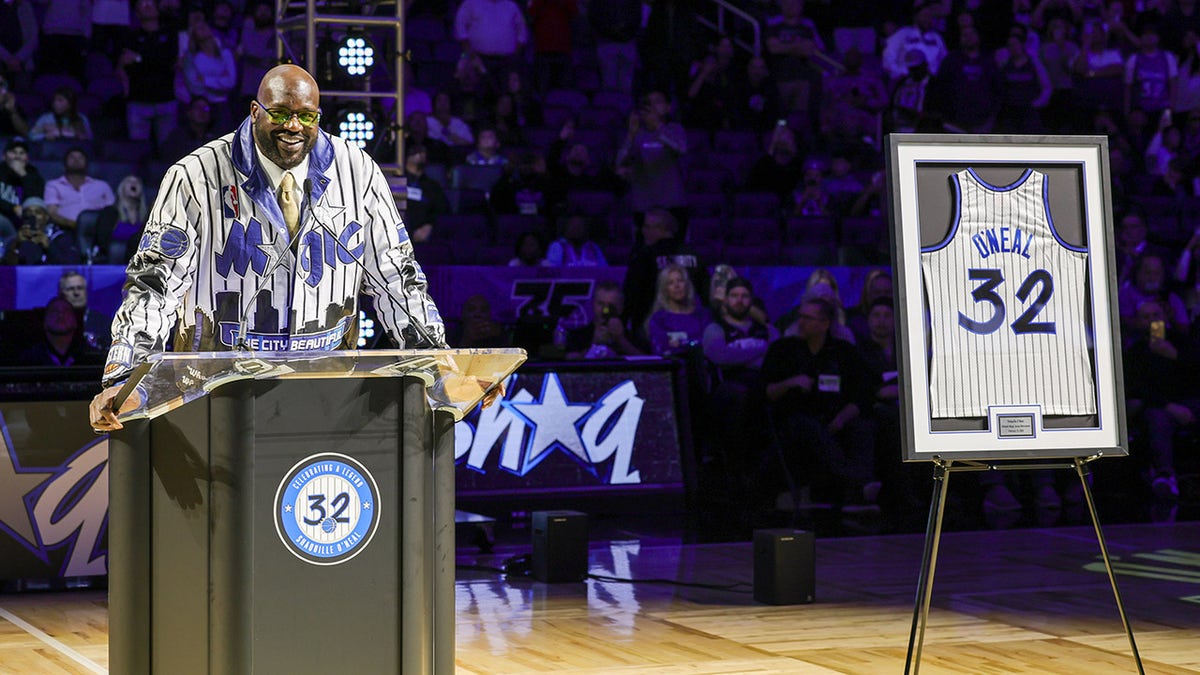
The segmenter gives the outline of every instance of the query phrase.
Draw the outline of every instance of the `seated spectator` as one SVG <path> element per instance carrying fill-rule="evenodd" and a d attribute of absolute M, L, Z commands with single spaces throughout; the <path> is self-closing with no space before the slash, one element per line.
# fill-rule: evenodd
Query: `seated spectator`
<path fill-rule="evenodd" d="M 906 54 L 903 62 L 907 67 L 892 91 L 889 109 L 885 118 L 885 131 L 898 132 L 907 132 L 922 131 L 932 126 L 939 126 L 936 115 L 937 111 L 929 105 L 934 97 L 928 95 L 931 81 L 931 71 L 924 52 L 918 49 L 913 49 Z"/>
<path fill-rule="evenodd" d="M 524 112 L 517 108 L 512 94 L 506 92 L 499 95 L 496 99 L 490 122 L 502 146 L 513 147 L 525 145 L 524 129 L 527 123 Z"/>
<path fill-rule="evenodd" d="M 1127 391 L 1127 407 L 1131 420 L 1143 436 L 1150 462 L 1149 482 L 1158 506 L 1170 508 L 1178 501 L 1179 493 L 1175 472 L 1177 432 L 1194 427 L 1200 410 L 1200 399 L 1197 395 L 1193 375 L 1197 366 L 1197 354 L 1193 341 L 1173 324 L 1171 312 L 1160 299 L 1147 299 L 1136 308 L 1123 361 Z"/>
<path fill-rule="evenodd" d="M 451 95 L 443 90 L 435 95 L 433 101 L 433 114 L 427 118 L 428 130 L 428 136 L 442 142 L 451 147 L 468 147 L 474 144 L 474 137 L 468 124 L 453 114 Z"/>
<path fill-rule="evenodd" d="M 732 96 L 736 79 L 734 58 L 735 54 L 733 42 L 728 35 L 720 35 L 709 48 L 709 52 L 699 63 L 692 66 L 691 82 L 687 92 L 687 112 L 690 126 L 711 131 L 734 128 L 733 120 L 737 114 Z"/>
<path fill-rule="evenodd" d="M 427 155 L 425 147 L 421 145 L 406 145 L 406 175 L 407 179 L 404 218 L 413 242 L 424 242 L 430 238 L 436 225 L 438 218 L 449 210 L 449 203 L 442 185 L 436 180 L 425 173 Z"/>
<path fill-rule="evenodd" d="M 61 87 L 54 92 L 50 110 L 38 117 L 29 131 L 29 138 L 34 141 L 71 139 L 78 140 L 90 140 L 93 136 L 88 118 L 78 111 L 75 91 L 68 87 Z"/>
<path fill-rule="evenodd" d="M 733 267 L 727 264 L 722 263 L 714 266 L 712 275 L 709 284 L 709 297 L 708 306 L 711 314 L 715 320 L 724 315 L 725 301 L 725 292 L 728 282 L 740 276 Z M 755 322 L 765 324 L 769 322 L 765 307 L 759 298 L 754 298 L 753 303 L 749 311 L 751 317 Z"/>
<path fill-rule="evenodd" d="M 874 503 L 881 486 L 875 476 L 873 428 L 868 418 L 873 404 L 875 390 L 873 374 L 853 346 L 832 336 L 829 330 L 835 321 L 835 307 L 820 299 L 814 298 L 802 302 L 794 335 L 781 338 L 770 346 L 762 362 L 762 377 L 766 385 L 766 396 L 772 405 L 774 426 L 793 475 L 826 476 L 834 479 L 837 491 L 830 497 L 840 504 Z"/>
<path fill-rule="evenodd" d="M 64 175 L 46 183 L 45 198 L 53 224 L 76 233 L 81 250 L 90 262 L 107 262 L 108 246 L 116 221 L 115 197 L 108 183 L 88 176 L 89 161 L 86 152 L 80 148 L 73 148 L 64 155 Z"/>
<path fill-rule="evenodd" d="M 747 61 L 745 77 L 736 79 L 733 97 L 733 104 L 737 113 L 733 121 L 735 128 L 752 130 L 762 133 L 772 128 L 785 114 L 782 109 L 777 88 L 764 58 L 760 56 L 753 56 Z"/>
<path fill-rule="evenodd" d="M 549 184 L 547 199 L 553 210 L 565 209 L 568 194 L 573 190 L 620 192 L 623 186 L 621 180 L 611 169 L 602 166 L 597 167 L 593 160 L 591 152 L 587 145 L 575 142 L 576 121 L 569 117 L 564 123 L 557 138 L 550 146 L 547 152 L 547 173 Z"/>
<path fill-rule="evenodd" d="M 856 344 L 864 345 L 871 337 L 868 317 L 877 300 L 885 298 L 891 299 L 893 295 L 893 278 L 886 270 L 876 268 L 870 271 L 864 280 L 859 303 L 846 311 L 846 323 L 854 335 Z"/>
<path fill-rule="evenodd" d="M 835 153 L 830 161 L 829 173 L 822 178 L 822 187 L 831 198 L 831 210 L 838 215 L 845 214 L 856 198 L 861 194 L 865 187 L 856 175 L 854 165 L 846 153 Z"/>
<path fill-rule="evenodd" d="M 570 359 L 598 359 L 643 354 L 631 340 L 622 319 L 624 298 L 620 286 L 611 281 L 601 281 L 595 287 L 593 293 L 593 318 L 591 323 L 569 331 L 567 335 L 566 356 Z"/>
<path fill-rule="evenodd" d="M 429 126 L 428 121 L 429 117 L 425 112 L 415 111 L 409 113 L 405 127 L 405 145 L 422 145 L 426 150 L 427 162 L 431 164 L 447 165 L 451 163 L 451 151 L 446 143 L 438 139 L 429 136 Z"/>
<path fill-rule="evenodd" d="M 912 68 L 918 64 L 926 65 L 929 73 L 936 74 L 942 61 L 948 53 L 941 32 L 937 27 L 938 9 L 934 3 L 927 0 L 915 0 L 911 25 L 901 27 L 887 37 L 881 58 L 884 69 L 893 82 L 899 81 L 912 74 Z M 921 54 L 919 59 L 914 57 L 914 52 Z"/>
<path fill-rule="evenodd" d="M 828 216 L 833 215 L 831 204 L 833 199 L 824 186 L 824 165 L 819 159 L 810 159 L 804 163 L 802 183 L 795 188 L 792 195 L 792 213 L 797 216 Z"/>
<path fill-rule="evenodd" d="M 816 268 L 810 275 L 800 302 L 777 321 L 777 326 L 783 336 L 794 335 L 799 328 L 796 319 L 803 310 L 805 303 L 814 299 L 820 300 L 827 303 L 834 308 L 834 314 L 829 331 L 832 336 L 851 344 L 855 343 L 856 337 L 846 324 L 846 315 L 837 280 L 830 271 L 824 268 Z"/>
<path fill-rule="evenodd" d="M 883 171 L 876 171 L 872 175 L 869 183 L 849 207 L 846 215 L 854 217 L 872 216 L 881 217 L 885 215 L 884 198 L 885 179 Z"/>
<path fill-rule="evenodd" d="M 219 0 L 212 5 L 209 24 L 212 32 L 223 45 L 231 50 L 235 49 L 240 40 L 240 26 L 235 23 L 235 11 L 231 3 L 227 0 Z"/>
<path fill-rule="evenodd" d="M 33 366 L 49 366 L 98 365 L 104 360 L 100 352 L 89 347 L 80 334 L 75 311 L 67 300 L 59 296 L 54 296 L 46 305 L 43 321 L 41 340 L 36 344 L 24 350 L 21 356 L 21 364 Z"/>
<path fill-rule="evenodd" d="M 510 260 L 508 265 L 514 267 L 523 266 L 527 267 L 548 266 L 545 256 L 546 248 L 541 236 L 535 232 L 523 232 L 517 239 L 514 245 L 515 257 Z"/>
<path fill-rule="evenodd" d="M 7 78 L 0 76 L 0 136 L 19 136 L 28 133 L 29 127 L 17 104 L 16 97 L 10 89 Z"/>
<path fill-rule="evenodd" d="M 1184 198 L 1196 196 L 1192 173 L 1186 160 L 1181 157 L 1175 157 L 1168 161 L 1166 171 L 1158 177 L 1151 187 L 1151 196 L 1168 197 Z"/>
<path fill-rule="evenodd" d="M 168 135 L 158 153 L 163 159 L 173 160 L 181 158 L 195 150 L 205 143 L 218 137 L 223 133 L 214 122 L 212 106 L 204 96 L 195 96 L 187 105 L 184 124 L 175 127 Z"/>
<path fill-rule="evenodd" d="M 764 387 L 760 369 L 770 344 L 779 338 L 778 331 L 772 326 L 755 320 L 751 313 L 754 302 L 752 286 L 746 279 L 734 277 L 726 284 L 722 309 L 705 329 L 702 339 L 703 354 L 716 370 L 710 398 L 710 411 L 707 432 L 700 437 L 709 440 L 709 452 L 723 464 L 732 490 L 743 488 L 744 479 L 759 462 L 760 435 L 756 432 L 762 428 L 761 411 L 765 410 Z"/>
<path fill-rule="evenodd" d="M 496 130 L 490 127 L 481 127 L 476 135 L 475 148 L 466 158 L 466 164 L 476 166 L 503 166 L 507 165 L 507 159 L 500 153 L 501 145 Z"/>
<path fill-rule="evenodd" d="M 477 294 L 467 298 L 464 302 L 461 313 L 459 326 L 460 332 L 456 339 L 449 340 L 458 348 L 499 348 L 511 346 L 511 337 L 506 327 L 493 318 L 490 304 L 485 295 Z"/>
<path fill-rule="evenodd" d="M 120 263 L 126 262 L 131 258 L 142 235 L 148 215 L 148 209 L 143 181 L 137 175 L 128 175 L 118 184 L 117 195 L 117 222 L 112 235 L 113 246 L 119 247 L 116 253 L 110 245 L 110 262 Z"/>
<path fill-rule="evenodd" d="M 967 133 L 987 133 L 991 131 L 995 120 L 1000 100 L 1000 78 L 994 59 L 984 54 L 978 30 L 974 25 L 969 24 L 960 28 L 959 47 L 948 54 L 933 82 L 933 105 L 944 120 L 955 129 Z"/>
<path fill-rule="evenodd" d="M 237 81 L 238 71 L 232 51 L 215 36 L 206 20 L 202 16 L 192 23 L 188 30 L 188 44 L 180 59 L 184 89 L 178 98 L 185 103 L 196 97 L 204 97 L 213 106 L 213 117 L 218 128 L 224 129 L 229 126 L 232 113 L 229 102 Z"/>
<path fill-rule="evenodd" d="M 489 200 L 492 208 L 497 214 L 547 215 L 547 192 L 549 187 L 545 158 L 537 151 L 524 151 L 519 154 L 514 165 L 507 166 L 505 172 L 492 187 Z"/>
<path fill-rule="evenodd" d="M 1181 157 L 1183 134 L 1181 127 L 1172 124 L 1172 117 L 1169 113 L 1160 114 L 1158 126 L 1146 147 L 1145 156 L 1145 165 L 1147 174 L 1155 176 L 1163 176 L 1168 172 L 1170 161 L 1177 157 Z"/>
<path fill-rule="evenodd" d="M 59 296 L 67 301 L 75 311 L 78 329 L 88 348 L 106 354 L 111 341 L 111 324 L 113 318 L 111 314 L 102 314 L 88 307 L 88 288 L 86 279 L 79 271 L 69 270 L 62 274 L 58 284 Z"/>
<path fill-rule="evenodd" d="M 0 166 L 0 241 L 5 241 L 16 235 L 18 225 L 22 222 L 21 203 L 27 197 L 42 197 L 44 193 L 45 181 L 35 165 L 29 163 L 28 147 L 24 141 L 18 138 L 9 141 L 5 148 L 4 164 Z"/>
<path fill-rule="evenodd" d="M 822 111 L 821 127 L 824 133 L 845 141 L 868 142 L 872 145 L 877 139 L 881 113 L 887 103 L 887 91 L 881 75 L 863 69 L 864 57 L 856 48 L 851 48 L 843 57 L 845 72 L 829 77 L 822 93 Z"/>
<path fill-rule="evenodd" d="M 746 188 L 750 190 L 771 192 L 779 196 L 782 203 L 790 202 L 792 194 L 799 182 L 799 178 L 803 170 L 803 165 L 798 153 L 794 134 L 784 123 L 775 126 L 765 154 L 752 165 L 746 183 Z"/>
<path fill-rule="evenodd" d="M 1164 260 L 1168 258 L 1170 254 L 1168 250 L 1152 243 L 1147 238 L 1148 229 L 1143 215 L 1139 210 L 1131 209 L 1118 216 L 1116 231 L 1116 271 L 1118 281 L 1121 287 L 1133 284 L 1135 271 L 1142 256 L 1149 254 Z"/>
<path fill-rule="evenodd" d="M 707 270 L 695 250 L 678 236 L 678 225 L 670 211 L 659 208 L 647 212 L 643 229 L 645 236 L 645 245 L 635 253 L 627 267 L 624 285 L 628 324 L 637 327 L 643 325 L 648 317 L 655 298 L 658 275 L 663 268 L 672 263 L 680 265 L 687 270 L 694 288 L 701 289 L 708 287 Z"/>
<path fill-rule="evenodd" d="M 1189 315 L 1185 304 L 1179 296 L 1168 288 L 1167 268 L 1163 258 L 1153 253 L 1145 253 L 1138 259 L 1131 284 L 1122 286 L 1118 294 L 1119 313 L 1124 324 L 1132 325 L 1138 308 L 1146 301 L 1155 300 L 1160 302 L 1172 325 L 1182 333 L 1186 333 L 1190 326 Z"/>
<path fill-rule="evenodd" d="M 427 116 L 433 113 L 432 98 L 428 92 L 418 86 L 411 62 L 405 58 L 404 63 L 404 79 L 402 84 L 404 96 L 404 113 L 410 115 L 415 112 L 421 112 Z M 388 105 L 389 101 L 384 100 L 384 110 L 389 116 L 395 113 Z"/>
<path fill-rule="evenodd" d="M 239 81 L 239 101 L 234 110 L 245 111 L 249 109 L 250 103 L 256 95 L 258 85 L 269 68 L 275 65 L 277 58 L 275 44 L 277 37 L 274 24 L 275 16 L 275 3 L 269 0 L 257 0 L 247 3 L 247 15 L 243 20 L 239 40 L 236 44 L 235 56 L 240 68 Z M 417 110 L 415 106 L 410 108 L 406 99 L 405 112 L 411 112 Z M 405 85 L 412 79 L 405 76 Z M 406 68 L 409 61 L 405 60 Z"/>
<path fill-rule="evenodd" d="M 17 234 L 5 243 L 3 262 L 8 265 L 71 265 L 80 263 L 80 252 L 75 237 L 50 221 L 49 211 L 45 201 L 37 197 L 27 197 L 22 204 L 22 222 Z"/>
<path fill-rule="evenodd" d="M 711 314 L 697 299 L 697 295 L 686 268 L 677 264 L 669 264 L 659 272 L 656 297 L 644 329 L 652 352 L 663 357 L 676 354 L 700 344 L 706 327 L 712 322 Z"/>
<path fill-rule="evenodd" d="M 548 266 L 569 267 L 606 267 L 608 264 L 600 247 L 590 236 L 590 223 L 586 216 L 576 214 L 565 217 L 562 227 L 562 237 L 550 243 L 547 251 L 546 262 Z"/>

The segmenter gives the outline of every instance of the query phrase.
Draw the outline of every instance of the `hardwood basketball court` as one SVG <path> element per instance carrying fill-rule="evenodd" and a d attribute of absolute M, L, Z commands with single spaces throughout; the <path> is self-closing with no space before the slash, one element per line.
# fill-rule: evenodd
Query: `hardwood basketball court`
<path fill-rule="evenodd" d="M 512 547 L 487 556 L 460 550 L 457 587 L 457 672 L 467 674 L 529 673 L 706 675 L 741 673 L 903 673 L 923 539 L 921 534 L 817 540 L 817 603 L 767 607 L 751 599 L 752 555 L 750 543 L 690 544 L 628 532 L 609 541 L 593 541 L 589 553 L 590 574 L 623 579 L 667 579 L 728 589 L 705 588 L 650 581 L 547 584 L 471 568 L 493 568 L 529 548 Z M 1073 528 L 947 533 L 942 539 L 921 673 L 1136 673 L 1092 529 Z M 1200 673 L 1200 523 L 1111 526 L 1105 532 L 1146 673 Z M 0 595 L 0 674 L 107 673 L 107 608 L 103 590 Z"/>

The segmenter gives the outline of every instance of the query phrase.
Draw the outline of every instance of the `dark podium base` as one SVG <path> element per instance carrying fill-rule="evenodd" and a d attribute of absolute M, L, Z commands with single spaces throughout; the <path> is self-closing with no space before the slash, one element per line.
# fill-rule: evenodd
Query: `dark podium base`
<path fill-rule="evenodd" d="M 113 673 L 228 674 L 249 673 L 453 673 L 453 425 L 447 414 L 430 412 L 422 381 L 413 378 L 242 381 L 222 386 L 207 396 L 151 421 L 134 421 L 112 436 L 110 454 L 110 666 Z M 377 492 L 338 491 L 294 498 L 296 507 L 320 523 L 347 509 L 352 497 L 355 514 L 374 510 L 375 530 L 355 544 L 353 556 L 339 561 L 298 554 L 276 522 L 291 472 L 308 458 L 325 453 L 345 455 L 372 477 Z M 438 515 L 446 516 L 443 493 L 448 482 L 450 506 L 445 536 L 435 534 Z"/>

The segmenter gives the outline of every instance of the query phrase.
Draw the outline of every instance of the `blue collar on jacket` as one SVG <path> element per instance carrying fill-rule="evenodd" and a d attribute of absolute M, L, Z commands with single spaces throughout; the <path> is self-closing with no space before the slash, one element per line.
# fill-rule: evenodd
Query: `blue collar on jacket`
<path fill-rule="evenodd" d="M 248 115 L 235 132 L 232 145 L 232 161 L 235 169 L 248 177 L 241 185 L 244 192 L 261 207 L 278 216 L 278 207 L 269 181 L 264 171 L 258 166 L 257 155 L 255 151 L 252 120 Z M 318 128 L 318 136 L 310 154 L 307 178 L 311 181 L 311 199 L 314 204 L 319 201 L 330 180 L 326 173 L 333 164 L 334 154 L 334 147 L 328 134 Z"/>

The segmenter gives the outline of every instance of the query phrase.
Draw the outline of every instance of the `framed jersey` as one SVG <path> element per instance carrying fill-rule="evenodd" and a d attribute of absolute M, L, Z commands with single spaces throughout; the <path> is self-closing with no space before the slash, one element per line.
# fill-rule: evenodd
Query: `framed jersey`
<path fill-rule="evenodd" d="M 901 400 L 904 460 L 963 459 L 1042 459 L 1128 453 L 1126 431 L 1115 274 L 1107 138 L 1100 136 L 1016 136 L 895 134 L 888 136 L 888 182 L 893 260 L 895 265 L 898 360 L 905 385 Z"/>

